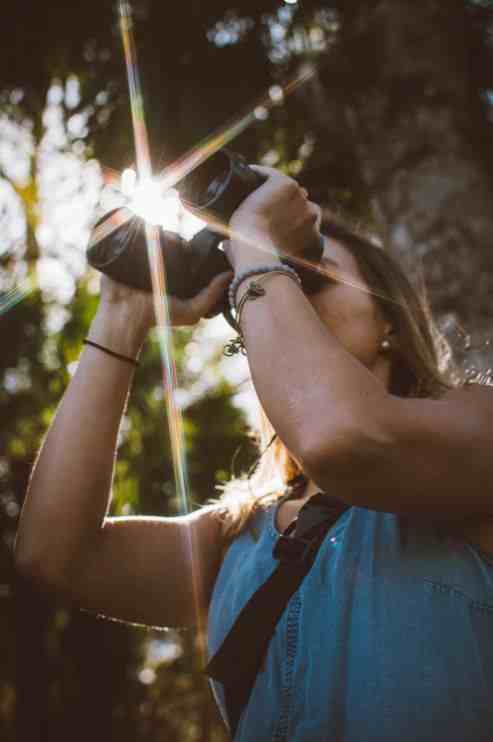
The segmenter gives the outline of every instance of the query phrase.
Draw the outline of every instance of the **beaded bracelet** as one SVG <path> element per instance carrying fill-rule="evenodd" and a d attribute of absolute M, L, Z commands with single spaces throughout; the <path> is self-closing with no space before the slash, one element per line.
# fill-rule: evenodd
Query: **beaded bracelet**
<path fill-rule="evenodd" d="M 240 300 L 236 313 L 236 318 L 234 322 L 238 333 L 238 336 L 229 342 L 224 348 L 224 355 L 228 357 L 240 352 L 246 356 L 246 349 L 240 323 L 241 317 L 241 313 L 247 300 L 254 300 L 266 294 L 266 290 L 262 288 L 260 284 L 273 274 L 278 273 L 284 274 L 301 285 L 301 281 L 296 272 L 292 269 L 284 270 L 284 266 L 267 271 L 263 271 L 263 275 L 255 281 L 251 282 L 247 290 Z"/>
<path fill-rule="evenodd" d="M 301 286 L 301 280 L 295 270 L 289 266 L 284 264 L 280 265 L 271 265 L 261 266 L 241 272 L 232 282 L 229 287 L 228 294 L 230 306 L 233 312 L 236 310 L 236 293 L 238 288 L 242 281 L 251 276 L 272 272 L 284 272 L 293 275 Z"/>
<path fill-rule="evenodd" d="M 277 273 L 283 274 L 294 280 L 299 284 L 301 284 L 301 282 L 296 274 L 292 275 L 295 271 L 286 272 L 282 268 L 275 271 L 270 271 L 264 274 L 259 278 L 250 282 L 248 290 L 244 293 L 239 302 L 236 311 L 236 323 L 241 328 L 240 319 L 241 321 L 241 313 L 247 300 L 254 300 L 259 297 L 265 295 L 266 291 L 261 285 L 266 280 L 274 274 Z"/>

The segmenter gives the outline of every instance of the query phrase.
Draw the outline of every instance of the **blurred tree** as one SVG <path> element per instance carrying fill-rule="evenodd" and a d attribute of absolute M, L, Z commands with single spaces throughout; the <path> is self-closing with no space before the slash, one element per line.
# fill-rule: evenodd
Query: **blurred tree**
<path fill-rule="evenodd" d="M 79 281 L 75 295 L 64 302 L 32 289 L 43 251 L 38 238 L 41 233 L 41 205 L 38 186 L 43 177 L 33 155 L 28 172 L 19 180 L 5 172 L 3 182 L 10 186 L 23 210 L 24 238 L 10 244 L 7 240 L 10 213 L 6 215 L 0 301 L 5 351 L 0 362 L 3 383 L 0 393 L 0 406 L 4 422 L 0 432 L 1 600 L 15 599 L 0 616 L 5 660 L 0 679 L 0 723 L 3 740 L 31 740 L 119 736 L 130 741 L 161 735 L 163 739 L 197 739 L 206 720 L 209 738 L 222 739 L 221 725 L 214 712 L 206 685 L 193 654 L 193 634 L 174 637 L 175 654 L 189 653 L 177 664 L 172 657 L 158 663 L 156 676 L 145 675 L 145 651 L 151 631 L 101 620 L 34 592 L 24 580 L 13 580 L 11 556 L 17 518 L 37 451 L 69 379 L 98 302 L 90 274 Z M 162 372 L 157 343 L 150 341 L 145 348 L 121 436 L 121 449 L 115 477 L 112 514 L 127 512 L 174 514 L 184 506 L 177 502 L 161 382 Z M 185 412 L 185 433 L 189 467 L 195 472 L 190 492 L 196 507 L 213 495 L 217 476 L 228 470 L 233 450 L 244 441 L 246 427 L 243 413 L 230 402 L 235 391 L 223 381 L 208 399 L 190 403 L 190 420 Z M 174 334 L 178 377 L 185 388 L 196 383 L 196 375 L 183 369 L 185 349 L 192 339 L 193 330 L 178 330 Z M 198 426 L 214 414 L 217 455 L 211 457 L 211 449 L 201 448 L 201 435 L 192 419 L 194 409 Z M 33 153 L 41 152 L 45 126 L 32 139 Z M 69 263 L 67 251 L 59 251 L 59 263 Z M 24 293 L 21 289 L 25 275 L 31 279 Z M 17 725 L 14 729 L 14 708 L 17 701 Z M 180 712 L 173 710 L 180 697 Z"/>
<path fill-rule="evenodd" d="M 456 314 L 459 321 L 483 330 L 489 326 L 489 252 L 483 244 L 489 229 L 489 166 L 491 158 L 492 25 L 493 11 L 491 0 L 453 0 L 445 5 L 438 0 L 349 2 L 307 0 L 294 6 L 272 2 L 196 2 L 174 6 L 172 16 L 166 4 L 145 0 L 134 0 L 132 7 L 147 120 L 155 167 L 159 168 L 256 103 L 274 84 L 285 83 L 311 64 L 318 73 L 236 139 L 234 145 L 250 159 L 285 167 L 309 184 L 312 195 L 328 207 L 375 220 L 390 247 L 411 269 L 423 258 L 435 308 L 442 315 Z M 6 11 L 0 37 L 8 63 L 0 72 L 0 90 L 4 90 L 4 105 L 37 119 L 52 80 L 68 81 L 75 75 L 80 83 L 80 101 L 64 103 L 69 121 L 84 113 L 86 124 L 85 146 L 107 165 L 120 170 L 134 159 L 125 69 L 118 26 L 116 1 L 105 0 L 78 8 L 59 5 L 32 7 L 30 14 L 11 4 Z M 10 30 L 19 28 L 38 65 L 32 65 Z"/>
<path fill-rule="evenodd" d="M 493 143 L 490 108 L 491 63 L 486 70 L 484 64 L 491 59 L 492 4 L 454 0 L 445 4 L 436 0 L 424 0 L 411 6 L 406 0 L 365 2 L 351 0 L 340 5 L 343 16 L 341 47 L 345 58 L 346 80 L 346 119 L 353 135 L 354 150 L 367 190 L 371 194 L 375 215 L 389 248 L 415 277 L 422 268 L 429 288 L 433 307 L 439 315 L 455 315 L 473 334 L 473 344 L 484 342 L 490 334 L 493 317 L 493 256 L 489 240 L 493 229 Z"/>

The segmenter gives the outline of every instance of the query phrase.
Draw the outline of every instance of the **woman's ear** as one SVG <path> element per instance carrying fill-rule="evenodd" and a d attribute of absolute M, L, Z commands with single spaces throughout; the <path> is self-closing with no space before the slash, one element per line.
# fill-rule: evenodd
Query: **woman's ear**
<path fill-rule="evenodd" d="M 387 335 L 386 336 L 387 338 L 391 344 L 392 348 L 398 348 L 399 346 L 399 337 L 397 332 L 393 326 L 391 326 L 389 331 Z"/>
<path fill-rule="evenodd" d="M 393 327 L 389 322 L 385 324 L 384 334 L 381 340 L 380 348 L 380 352 L 387 354 L 398 349 L 398 338 L 396 333 Z"/>

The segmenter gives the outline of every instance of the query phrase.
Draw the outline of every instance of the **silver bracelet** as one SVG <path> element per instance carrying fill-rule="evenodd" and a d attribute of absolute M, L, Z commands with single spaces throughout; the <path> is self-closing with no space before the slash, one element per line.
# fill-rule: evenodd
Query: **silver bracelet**
<path fill-rule="evenodd" d="M 263 270 L 260 279 L 250 281 L 248 288 L 240 299 L 237 308 L 235 306 L 236 318 L 233 318 L 231 310 L 228 315 L 228 321 L 231 325 L 238 333 L 238 337 L 229 342 L 224 348 L 223 354 L 227 357 L 234 355 L 240 352 L 246 356 L 247 352 L 240 323 L 241 317 L 241 313 L 245 304 L 249 300 L 254 300 L 261 296 L 265 296 L 266 292 L 260 284 L 262 283 L 272 275 L 276 273 L 283 274 L 301 285 L 301 281 L 295 270 L 284 270 L 284 266 L 276 269 Z"/>
<path fill-rule="evenodd" d="M 284 264 L 278 265 L 267 265 L 243 271 L 233 280 L 229 287 L 228 294 L 230 307 L 232 311 L 236 312 L 236 294 L 240 284 L 247 278 L 256 275 L 272 272 L 287 273 L 297 281 L 301 287 L 301 280 L 295 270 L 289 266 Z"/>

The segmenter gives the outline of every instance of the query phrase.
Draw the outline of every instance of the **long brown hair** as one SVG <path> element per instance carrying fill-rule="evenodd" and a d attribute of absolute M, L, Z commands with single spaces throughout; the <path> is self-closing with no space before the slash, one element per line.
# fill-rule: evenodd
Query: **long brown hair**
<path fill-rule="evenodd" d="M 325 235 L 343 244 L 351 252 L 368 287 L 375 292 L 375 300 L 392 326 L 398 341 L 393 353 L 389 390 L 391 394 L 403 397 L 438 398 L 448 389 L 462 385 L 462 379 L 455 366 L 450 346 L 438 330 L 433 320 L 425 293 L 423 281 L 416 288 L 412 286 L 398 263 L 380 246 L 365 236 L 335 222 L 323 223 L 322 231 Z M 284 494 L 290 481 L 304 478 L 302 470 L 278 437 L 259 401 L 260 425 L 255 437 L 261 454 L 254 473 L 243 475 L 216 487 L 223 493 L 216 502 L 218 514 L 222 521 L 223 535 L 226 544 L 238 535 L 258 508 L 274 503 Z"/>

